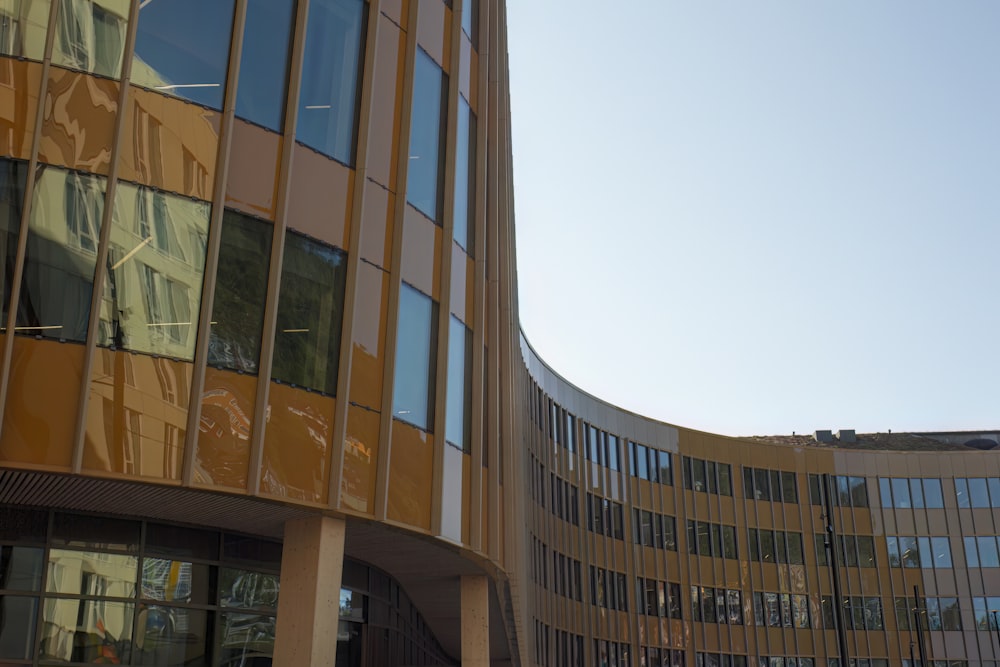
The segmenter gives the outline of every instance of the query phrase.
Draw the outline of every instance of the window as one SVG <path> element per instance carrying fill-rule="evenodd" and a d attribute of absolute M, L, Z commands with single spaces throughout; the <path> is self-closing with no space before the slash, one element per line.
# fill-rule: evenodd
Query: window
<path fill-rule="evenodd" d="M 23 205 L 24 190 L 26 182 L 27 164 L 0 158 L 0 237 L 5 245 L 6 251 L 4 257 L 5 267 L 0 277 L 0 285 L 2 285 L 2 314 L 0 318 L 5 324 L 9 310 L 11 298 L 10 276 L 13 276 Z"/>
<path fill-rule="evenodd" d="M 222 230 L 207 363 L 214 366 L 250 373 L 257 373 L 266 296 L 271 239 L 273 227 L 269 224 L 227 209 L 222 220 Z"/>
<path fill-rule="evenodd" d="M 737 559 L 737 550 L 735 536 L 735 527 L 692 520 L 687 521 L 687 535 L 688 553 L 706 556 L 722 557 L 728 559 Z"/>
<path fill-rule="evenodd" d="M 362 0 L 310 0 L 296 134 L 296 140 L 324 155 L 352 166 L 355 152 L 358 108 L 367 6 Z"/>
<path fill-rule="evenodd" d="M 459 96 L 454 201 L 454 240 L 469 254 L 473 254 L 475 239 L 475 208 L 476 140 L 477 136 L 476 119 L 464 97 Z"/>
<path fill-rule="evenodd" d="M 639 612 L 651 616 L 680 619 L 682 618 L 680 602 L 680 584 L 639 577 L 636 580 L 637 603 Z"/>
<path fill-rule="evenodd" d="M 753 593 L 753 601 L 756 625 L 763 627 L 810 628 L 809 600 L 808 596 L 783 593 Z"/>
<path fill-rule="evenodd" d="M 890 567 L 917 568 L 924 568 L 928 569 L 952 567 L 952 561 L 949 538 L 943 537 L 886 536 Z"/>
<path fill-rule="evenodd" d="M 42 60 L 47 29 L 48 14 L 50 10 L 50 4 L 48 0 L 30 3 L 16 0 L 12 3 L 9 1 L 0 3 L 0 54 L 18 57 L 24 57 L 34 60 Z"/>
<path fill-rule="evenodd" d="M 450 318 L 450 327 L 448 349 L 448 377 L 446 415 L 446 441 L 467 452 L 471 451 L 472 332 L 453 314 Z"/>
<path fill-rule="evenodd" d="M 671 516 L 660 515 L 649 511 L 633 508 L 633 538 L 636 544 L 676 551 L 676 525 L 675 518 Z"/>
<path fill-rule="evenodd" d="M 749 499 L 793 503 L 798 503 L 798 492 L 795 472 L 767 470 L 744 467 L 743 472 L 744 496 Z"/>
<path fill-rule="evenodd" d="M 411 127 L 410 132 L 409 163 L 406 194 L 408 202 L 437 224 L 442 220 L 443 163 L 446 115 L 447 76 L 426 52 L 418 48 L 414 74 Z"/>
<path fill-rule="evenodd" d="M 275 380 L 316 390 L 329 395 L 335 395 L 337 382 L 346 271 L 346 258 L 344 252 L 288 230 L 286 234 L 276 324 L 272 376 Z M 419 337 L 419 329 L 413 328 L 414 335 Z"/>
<path fill-rule="evenodd" d="M 682 474 L 685 489 L 727 496 L 732 496 L 731 465 L 687 457 L 682 458 Z"/>
<path fill-rule="evenodd" d="M 285 100 L 288 78 L 289 53 L 296 6 L 295 0 L 248 0 L 247 5 L 239 79 L 236 100 L 236 115 L 276 132 L 281 132 L 283 127 Z"/>
<path fill-rule="evenodd" d="M 234 0 L 171 0 L 167 2 L 143 2 L 140 6 L 132 72 L 132 83 L 182 98 L 215 109 L 221 109 L 224 96 L 233 22 Z"/>
<path fill-rule="evenodd" d="M 860 508 L 869 506 L 869 501 L 866 481 L 864 477 L 829 476 L 831 487 L 830 492 L 831 502 L 836 506 Z M 815 474 L 810 474 L 808 480 L 810 492 L 810 502 L 814 505 L 823 505 L 822 482 L 822 476 Z"/>
<path fill-rule="evenodd" d="M 692 619 L 700 622 L 739 625 L 743 625 L 743 617 L 740 591 L 733 589 L 717 589 L 708 587 L 691 586 L 692 614 Z"/>
<path fill-rule="evenodd" d="M 1000 478 L 955 478 L 957 502 L 960 508 L 995 508 L 1000 507 Z"/>
<path fill-rule="evenodd" d="M 476 48 L 478 44 L 478 25 L 479 5 L 478 0 L 464 0 L 463 4 L 462 23 L 462 29 L 469 38 L 473 47 Z"/>
<path fill-rule="evenodd" d="M 393 416 L 428 431 L 434 430 L 433 399 L 435 388 L 435 373 L 437 338 L 437 303 L 417 290 L 404 283 L 400 288 L 398 331 L 408 333 L 397 337 L 393 406 Z"/>
<path fill-rule="evenodd" d="M 804 563 L 801 533 L 777 531 L 749 528 L 748 533 L 751 560 L 762 562 L 786 563 L 800 565 Z"/>
<path fill-rule="evenodd" d="M 128 4 L 111 0 L 59 0 L 53 59 L 53 63 L 65 67 L 94 73 L 116 79 L 120 77 L 128 15 Z M 39 26 L 41 30 L 35 38 L 44 43 L 45 27 Z"/>
<path fill-rule="evenodd" d="M 939 509 L 944 507 L 943 500 L 942 488 L 940 479 L 926 478 L 895 479 L 891 478 L 879 478 L 879 485 L 882 507 Z"/>
<path fill-rule="evenodd" d="M 975 625 L 976 629 L 982 631 L 992 631 L 996 632 L 1000 618 L 1000 601 L 1000 597 L 974 597 L 973 602 Z"/>
<path fill-rule="evenodd" d="M 981 536 L 979 537 L 964 537 L 967 567 L 986 568 L 1000 567 L 1000 553 L 998 553 L 998 537 L 994 536 Z"/>

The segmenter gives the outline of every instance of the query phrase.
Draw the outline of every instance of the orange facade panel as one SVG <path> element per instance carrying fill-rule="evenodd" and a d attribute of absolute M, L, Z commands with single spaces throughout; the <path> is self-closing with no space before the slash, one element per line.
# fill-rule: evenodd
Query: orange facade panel
<path fill-rule="evenodd" d="M 254 407 L 258 381 L 256 376 L 207 367 L 201 399 L 201 412 L 194 467 L 194 482 L 199 484 L 246 490 L 248 482 L 251 437 L 255 411 Z"/>
<path fill-rule="evenodd" d="M 274 382 L 270 386 L 260 478 L 260 489 L 262 494 L 317 504 L 327 504 L 331 450 L 332 423 L 336 399 Z"/>
<path fill-rule="evenodd" d="M 391 254 L 393 219 L 396 196 L 381 186 L 369 180 L 365 185 L 365 202 L 362 215 L 359 256 L 365 260 L 385 269 L 389 268 Z"/>
<path fill-rule="evenodd" d="M 391 520 L 426 530 L 430 530 L 433 469 L 433 435 L 399 421 L 394 420 L 392 424 L 392 444 L 390 449 L 387 516 Z"/>
<path fill-rule="evenodd" d="M 124 180 L 142 184 L 208 201 L 212 199 L 216 169 L 220 121 L 220 114 L 212 110 L 149 90 L 132 86 L 129 92 L 126 108 L 125 129 L 120 152 L 119 177 Z"/>
<path fill-rule="evenodd" d="M 109 170 L 120 86 L 118 82 L 52 66 L 49 72 L 49 79 L 45 95 L 42 130 L 39 145 L 39 161 L 106 176 Z"/>
<path fill-rule="evenodd" d="M 396 175 L 399 155 L 395 148 L 398 143 L 401 122 L 400 118 L 406 34 L 391 20 L 383 15 L 378 18 L 379 22 L 375 58 L 375 76 L 372 89 L 372 111 L 369 134 L 367 176 L 393 192 L 397 192 Z"/>
<path fill-rule="evenodd" d="M 450 68 L 452 11 L 442 2 L 418 2 L 417 38 L 419 47 L 429 54 L 447 74 Z"/>
<path fill-rule="evenodd" d="M 42 67 L 39 63 L 12 59 L 7 57 L 0 57 L 0 155 L 26 160 L 30 159 L 41 86 Z"/>
<path fill-rule="evenodd" d="M 443 230 L 429 219 L 411 206 L 407 204 L 404 217 L 401 275 L 403 280 L 435 300 L 440 302 Z"/>
<path fill-rule="evenodd" d="M 180 480 L 192 373 L 192 363 L 124 351 L 97 347 L 90 377 L 83 459 L 83 469 L 146 478 Z"/>
<path fill-rule="evenodd" d="M 0 439 L 0 461 L 11 464 L 19 463 L 68 469 L 72 462 L 73 436 L 76 426 L 83 370 L 84 346 L 17 336 L 14 342 L 9 381 L 12 387 L 5 408 L 3 430 Z"/>
<path fill-rule="evenodd" d="M 233 138 L 230 151 L 228 179 L 226 190 L 226 206 L 233 208 L 254 216 L 274 221 L 277 200 L 279 167 L 282 139 L 281 135 L 237 118 L 232 125 Z"/>
<path fill-rule="evenodd" d="M 320 241 L 345 249 L 349 248 L 350 219 L 353 197 L 354 171 L 340 163 L 300 144 L 296 144 L 293 156 L 292 180 L 290 186 L 288 216 L 288 226 Z"/>
<path fill-rule="evenodd" d="M 370 514 L 374 510 L 379 439 L 380 417 L 379 413 L 352 405 L 348 408 L 348 420 L 344 447 L 340 502 L 344 508 L 363 513 Z"/>
<path fill-rule="evenodd" d="M 351 403 L 377 409 L 382 405 L 382 380 L 383 374 L 389 286 L 389 274 L 364 262 L 358 264 L 357 297 L 355 304 L 350 390 Z"/>
<path fill-rule="evenodd" d="M 452 256 L 451 283 L 451 313 L 472 329 L 473 321 L 474 271 L 475 267 L 474 262 L 457 243 L 451 243 Z"/>

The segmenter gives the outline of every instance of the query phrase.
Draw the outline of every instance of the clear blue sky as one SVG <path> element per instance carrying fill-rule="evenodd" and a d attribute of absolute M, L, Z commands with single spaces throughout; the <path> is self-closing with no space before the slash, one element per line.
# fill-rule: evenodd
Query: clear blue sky
<path fill-rule="evenodd" d="M 509 40 L 521 320 L 524 331 L 543 359 L 577 386 L 617 405 L 676 424 L 735 436 L 849 428 L 859 432 L 1000 429 L 1000 4 L 997 0 L 753 0 L 633 0 L 619 4 L 589 0 L 508 0 Z"/>

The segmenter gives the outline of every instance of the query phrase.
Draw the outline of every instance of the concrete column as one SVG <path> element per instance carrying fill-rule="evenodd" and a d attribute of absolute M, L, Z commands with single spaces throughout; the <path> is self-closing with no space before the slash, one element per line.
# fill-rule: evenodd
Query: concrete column
<path fill-rule="evenodd" d="M 486 576 L 461 576 L 461 667 L 490 667 L 489 632 L 489 597 L 488 580 Z"/>
<path fill-rule="evenodd" d="M 344 520 L 318 516 L 286 522 L 282 555 L 280 590 L 273 664 L 277 667 L 335 667 L 339 613 L 339 598 L 342 576 L 346 526 Z"/>

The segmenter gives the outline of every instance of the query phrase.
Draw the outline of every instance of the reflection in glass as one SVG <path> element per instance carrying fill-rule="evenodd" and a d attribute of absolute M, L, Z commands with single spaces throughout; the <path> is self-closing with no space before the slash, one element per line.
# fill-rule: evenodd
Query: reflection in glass
<path fill-rule="evenodd" d="M 1 546 L 0 551 L 0 589 L 23 591 L 39 591 L 41 583 L 42 561 L 42 549 L 25 547 L 9 546 Z"/>
<path fill-rule="evenodd" d="M 43 661 L 116 664 L 127 662 L 132 634 L 134 607 L 133 603 L 115 602 L 104 600 L 50 599 L 43 605 L 44 610 L 40 645 L 40 657 Z"/>
<path fill-rule="evenodd" d="M 448 377 L 446 415 L 446 441 L 467 452 L 471 451 L 471 418 L 472 332 L 453 314 L 450 319 L 448 362 Z"/>
<path fill-rule="evenodd" d="M 220 654 L 219 665 L 230 667 L 240 666 L 271 665 L 274 647 L 276 620 L 275 616 L 237 613 L 221 613 L 221 627 L 217 630 Z"/>
<path fill-rule="evenodd" d="M 407 201 L 433 221 L 440 223 L 442 214 L 443 167 L 446 113 L 447 76 L 425 51 L 418 49 L 415 63 L 409 153 L 409 162 L 406 191 Z"/>
<path fill-rule="evenodd" d="M 139 3 L 139 16 L 131 77 L 132 83 L 190 100 L 196 103 L 221 110 L 224 94 L 233 21 L 234 0 L 159 0 Z"/>
<path fill-rule="evenodd" d="M 96 516 L 83 516 L 60 513 L 56 513 L 53 519 L 52 534 L 53 542 L 57 544 L 95 549 L 112 549 L 137 554 L 140 535 L 140 526 L 139 522 Z"/>
<path fill-rule="evenodd" d="M 210 206 L 205 203 L 123 182 L 117 187 L 108 256 L 108 273 L 102 300 L 99 344 L 188 360 L 193 359 L 200 304 Z"/>
<path fill-rule="evenodd" d="M 454 203 L 454 240 L 471 255 L 474 248 L 476 145 L 476 117 L 471 111 L 469 104 L 463 97 L 459 96 Z"/>
<path fill-rule="evenodd" d="M 0 596 L 0 644 L 0 659 L 26 660 L 32 658 L 34 637 L 34 630 L 37 611 L 37 599 L 31 597 L 9 596 Z"/>
<path fill-rule="evenodd" d="M 120 78 L 130 4 L 129 0 L 60 0 L 52 60 L 55 64 L 116 79 Z"/>
<path fill-rule="evenodd" d="M 193 564 L 188 562 L 154 558 L 144 558 L 142 568 L 141 596 L 146 599 L 164 602 L 183 602 L 199 604 L 208 604 L 210 596 L 209 565 Z"/>
<path fill-rule="evenodd" d="M 346 260 L 343 252 L 293 232 L 288 232 L 286 236 L 278 305 L 272 373 L 273 378 L 290 384 L 307 387 L 332 396 L 336 393 L 346 271 Z"/>
<path fill-rule="evenodd" d="M 400 333 L 397 337 L 393 402 L 393 416 L 427 431 L 434 431 L 434 412 L 433 397 L 435 393 L 435 376 L 437 341 L 437 318 L 438 303 L 405 283 L 401 286 L 399 298 L 399 315 L 397 328 Z"/>
<path fill-rule="evenodd" d="M 211 365 L 251 373 L 257 373 L 263 323 L 272 230 L 271 225 L 227 209 L 224 214 L 207 363 Z"/>
<path fill-rule="evenodd" d="M 287 84 L 289 52 L 296 0 L 248 0 L 239 78 L 236 99 L 236 115 L 280 133 L 283 127 L 285 92 Z"/>
<path fill-rule="evenodd" d="M 50 5 L 49 0 L 0 0 L 0 55 L 7 55 L 17 57 L 24 57 L 34 60 L 43 60 Z"/>
<path fill-rule="evenodd" d="M 362 0 L 311 0 L 309 7 L 307 29 L 296 134 L 297 141 L 345 164 L 352 164 L 355 152 L 357 107 L 361 78 L 363 39 L 367 6 Z"/>
<path fill-rule="evenodd" d="M 478 0 L 466 0 L 463 2 L 462 17 L 462 26 L 463 30 L 469 37 L 473 47 L 477 47 L 478 35 Z"/>
<path fill-rule="evenodd" d="M 136 587 L 137 557 L 97 552 L 52 549 L 49 554 L 46 590 L 50 593 L 126 598 L 134 596 Z"/>
<path fill-rule="evenodd" d="M 20 333 L 81 342 L 85 341 L 91 303 L 97 247 L 104 202 L 106 179 L 42 165 L 37 173 L 30 219 L 23 283 L 18 307 L 17 328 Z"/>
<path fill-rule="evenodd" d="M 148 665 L 160 667 L 209 667 L 210 637 L 208 617 L 211 613 L 201 610 L 163 606 L 142 605 L 138 614 L 137 630 L 133 648 L 133 664 Z"/>
<path fill-rule="evenodd" d="M 2 313 L 0 319 L 5 323 L 11 298 L 9 276 L 13 276 L 20 223 L 23 206 L 23 199 L 27 169 L 25 163 L 2 159 L 0 163 L 0 245 L 0 255 L 5 263 L 3 271 L 0 275 L 0 285 L 2 285 Z M 0 11 L 2 11 L 2 1 L 0 1 Z"/>
<path fill-rule="evenodd" d="M 276 609 L 278 604 L 279 584 L 279 577 L 275 575 L 262 573 L 254 571 L 223 567 L 220 573 L 220 605 L 224 607 L 232 607 L 246 609 Z"/>

